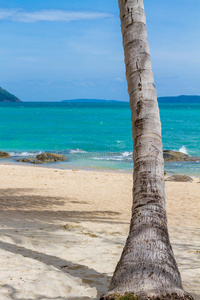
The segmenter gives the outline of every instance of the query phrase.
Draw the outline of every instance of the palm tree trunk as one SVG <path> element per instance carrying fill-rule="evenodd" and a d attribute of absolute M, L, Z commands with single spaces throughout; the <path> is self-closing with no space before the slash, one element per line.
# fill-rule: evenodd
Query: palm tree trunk
<path fill-rule="evenodd" d="M 132 118 L 134 158 L 134 179 L 132 216 L 129 235 L 120 260 L 117 266 L 112 279 L 109 291 L 106 295 L 103 295 L 101 299 L 193 299 L 190 295 L 183 290 L 181 279 L 169 239 L 165 203 L 164 165 L 161 132 L 161 127 L 157 97 L 151 65 L 146 27 L 146 20 L 143 3 L 143 0 L 119 0 L 120 13 L 126 69 L 126 73 Z M 127 294 L 125 298 L 119 296 Z"/>

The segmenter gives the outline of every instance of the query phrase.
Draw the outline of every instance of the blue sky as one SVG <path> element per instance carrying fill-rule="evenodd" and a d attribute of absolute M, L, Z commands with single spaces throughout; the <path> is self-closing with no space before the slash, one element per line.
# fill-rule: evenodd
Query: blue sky
<path fill-rule="evenodd" d="M 23 101 L 58 101 L 66 99 L 86 98 L 128 100 L 120 24 L 117 0 L 33 0 L 0 0 L 0 86 L 19 97 Z M 200 10 L 200 0 L 144 0 L 147 19 L 147 26 L 153 69 L 158 96 L 174 96 L 183 94 L 194 95 L 200 95 L 200 24 L 199 20 Z"/>

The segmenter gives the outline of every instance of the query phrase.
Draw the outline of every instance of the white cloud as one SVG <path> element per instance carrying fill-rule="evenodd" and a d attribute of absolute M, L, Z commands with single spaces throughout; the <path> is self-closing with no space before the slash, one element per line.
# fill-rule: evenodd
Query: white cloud
<path fill-rule="evenodd" d="M 59 22 L 69 22 L 73 21 L 90 20 L 106 18 L 113 16 L 111 14 L 96 12 L 80 12 L 76 11 L 54 10 L 44 10 L 32 12 L 27 12 L 19 10 L 10 10 L 0 9 L 0 21 L 3 20 L 11 21 L 28 23 L 44 21 Z"/>
<path fill-rule="evenodd" d="M 123 82 L 124 82 L 124 79 L 120 77 L 118 77 L 114 79 L 114 81 Z"/>

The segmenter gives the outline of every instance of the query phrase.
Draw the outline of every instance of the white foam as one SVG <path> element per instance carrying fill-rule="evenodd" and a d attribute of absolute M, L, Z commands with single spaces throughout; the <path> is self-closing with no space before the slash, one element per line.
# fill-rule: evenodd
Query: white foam
<path fill-rule="evenodd" d="M 186 147 L 183 145 L 179 150 L 179 152 L 186 154 L 188 154 Z"/>
<path fill-rule="evenodd" d="M 100 157 L 92 157 L 93 160 L 104 160 L 106 158 Z"/>
<path fill-rule="evenodd" d="M 114 157 L 94 157 L 91 159 L 96 160 L 112 161 L 123 161 L 124 159 L 123 158 L 112 156 Z"/>
<path fill-rule="evenodd" d="M 32 156 L 36 156 L 42 153 L 42 151 L 38 151 L 40 152 L 10 152 L 8 153 L 12 156 L 25 156 L 23 157 Z"/>
<path fill-rule="evenodd" d="M 121 154 L 125 157 L 132 156 L 132 152 L 125 151 L 125 152 Z"/>
<path fill-rule="evenodd" d="M 97 160 L 112 161 L 127 161 L 128 158 L 128 160 L 131 159 L 132 155 L 132 152 L 130 152 L 126 151 L 126 152 L 118 154 L 117 153 L 113 155 L 109 155 L 98 157 L 99 156 L 95 157 L 92 157 L 93 160 Z"/>
<path fill-rule="evenodd" d="M 78 149 L 70 149 L 69 152 L 71 154 L 83 153 L 87 153 L 87 152 L 83 150 L 76 148 Z"/>

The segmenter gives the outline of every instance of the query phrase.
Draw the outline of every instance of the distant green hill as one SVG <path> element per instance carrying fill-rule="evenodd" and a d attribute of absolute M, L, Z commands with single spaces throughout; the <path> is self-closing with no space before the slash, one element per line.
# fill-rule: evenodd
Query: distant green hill
<path fill-rule="evenodd" d="M 200 103 L 200 96 L 190 95 L 183 95 L 179 96 L 163 97 L 158 97 L 158 102 L 161 103 Z M 107 100 L 92 99 L 73 99 L 69 100 L 64 100 L 60 102 L 73 103 L 128 103 L 128 101 Z"/>
<path fill-rule="evenodd" d="M 163 97 L 159 97 L 158 100 L 159 103 L 200 103 L 200 96 L 194 95 L 183 95 L 179 96 Z"/>
<path fill-rule="evenodd" d="M 107 100 L 101 99 L 103 100 L 97 99 L 72 99 L 70 100 L 63 100 L 60 102 L 77 103 L 108 103 L 108 102 L 110 103 L 113 102 L 111 103 L 116 102 L 122 102 L 124 101 L 111 100 Z"/>
<path fill-rule="evenodd" d="M 0 102 L 19 102 L 22 101 L 15 96 L 11 94 L 7 91 L 4 89 L 0 87 Z"/>

